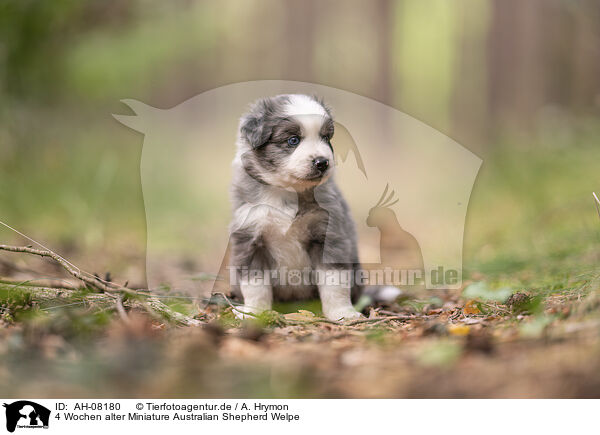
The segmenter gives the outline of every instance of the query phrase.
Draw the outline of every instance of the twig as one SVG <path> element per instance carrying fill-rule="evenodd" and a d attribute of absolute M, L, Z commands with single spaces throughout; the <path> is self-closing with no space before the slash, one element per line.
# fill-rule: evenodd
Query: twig
<path fill-rule="evenodd" d="M 167 319 L 181 326 L 199 326 L 202 322 L 185 315 L 176 311 L 171 310 L 167 305 L 162 302 L 157 298 L 153 297 L 149 297 L 145 302 L 147 307 L 156 312 L 162 317 Z"/>
<path fill-rule="evenodd" d="M 67 298 L 78 292 L 79 290 L 65 287 L 64 288 L 39 286 L 34 286 L 14 284 L 10 284 L 10 287 L 6 289 L 10 291 L 18 289 L 33 293 L 36 295 L 36 299 L 43 302 L 50 301 L 62 298 Z M 106 293 L 88 294 L 84 296 L 87 300 L 104 302 L 105 301 L 110 301 L 114 300 L 114 295 Z"/>
<path fill-rule="evenodd" d="M 33 287 L 56 288 L 64 288 L 72 290 L 76 290 L 80 289 L 80 287 L 66 280 L 58 278 L 47 276 L 43 276 L 38 278 L 33 278 L 25 280 L 15 280 L 8 278 L 4 277 L 0 278 L 0 284 L 4 284 L 11 285 L 15 287 Z M 60 282 L 60 286 L 51 284 L 56 282 Z M 37 283 L 37 285 L 33 285 L 30 283 Z"/>
<path fill-rule="evenodd" d="M 49 307 L 43 309 L 47 311 L 61 308 L 80 305 L 84 305 L 87 303 L 84 299 L 83 301 L 76 302 L 62 305 Z"/>
<path fill-rule="evenodd" d="M 600 200 L 594 191 L 593 193 L 592 191 L 593 197 L 594 197 L 597 210 L 599 216 L 600 218 Z"/>
<path fill-rule="evenodd" d="M 287 325 L 292 326 L 298 326 L 313 325 L 321 323 L 341 326 L 345 325 L 342 322 L 334 321 L 322 318 L 318 318 L 311 320 L 301 321 L 287 320 L 284 316 L 284 320 Z"/>
<path fill-rule="evenodd" d="M 80 273 L 88 276 L 89 277 L 94 278 L 94 275 L 91 274 L 82 270 L 78 267 L 53 251 L 44 245 L 23 233 L 4 222 L 0 220 L 0 225 L 5 227 L 24 238 L 46 251 L 51 252 L 55 257 L 60 258 L 63 262 L 67 264 L 72 268 Z M 96 276 L 95 278 L 104 283 L 108 285 L 108 282 Z"/>
<path fill-rule="evenodd" d="M 511 311 L 497 306 L 498 305 L 494 305 L 487 303 L 483 302 L 479 302 L 483 305 L 494 310 L 500 311 L 504 312 L 508 314 L 512 314 L 512 312 Z"/>
<path fill-rule="evenodd" d="M 70 263 L 57 254 L 49 250 L 42 250 L 29 247 L 23 247 L 0 244 L 0 250 L 18 253 L 26 253 L 43 257 L 51 258 L 64 268 L 69 274 L 87 284 L 104 291 L 109 292 L 116 292 L 137 293 L 136 291 L 108 282 L 104 282 L 97 278 L 91 278 L 81 273 L 79 269 L 76 270 Z"/>
<path fill-rule="evenodd" d="M 242 314 L 251 316 L 252 317 L 258 317 L 253 313 L 244 311 L 239 309 L 233 305 L 233 304 L 223 292 L 215 292 L 211 294 L 214 295 L 218 295 L 222 296 L 229 306 L 234 310 Z"/>
<path fill-rule="evenodd" d="M 397 316 L 400 314 L 397 312 L 395 312 L 381 309 L 376 311 L 379 314 L 383 314 L 389 316 Z"/>
<path fill-rule="evenodd" d="M 390 321 L 402 321 L 419 319 L 422 317 L 404 316 L 391 316 L 389 317 L 379 317 L 363 319 L 360 319 L 348 322 L 340 321 L 334 321 L 322 318 L 304 321 L 293 321 L 285 320 L 285 323 L 291 326 L 300 326 L 316 324 L 321 323 L 330 324 L 340 326 L 354 326 L 360 324 L 374 323 L 372 324 L 384 323 Z"/>
<path fill-rule="evenodd" d="M 102 280 L 96 277 L 92 278 L 88 276 L 78 268 L 57 254 L 47 249 L 42 250 L 29 247 L 20 247 L 0 244 L 0 250 L 18 253 L 25 253 L 42 257 L 51 258 L 63 267 L 70 275 L 91 286 L 103 291 L 113 298 L 118 298 L 122 293 L 147 297 L 145 306 L 148 310 L 156 312 L 162 316 L 180 325 L 189 326 L 198 326 L 201 322 L 172 310 L 157 298 L 145 292 L 138 291 L 124 287 L 114 283 Z"/>
<path fill-rule="evenodd" d="M 116 298 L 116 308 L 119 315 L 122 320 L 126 325 L 130 325 L 132 323 L 131 322 L 124 308 L 122 295 L 118 294 Z"/>
<path fill-rule="evenodd" d="M 346 326 L 352 326 L 360 324 L 371 323 L 381 323 L 391 321 L 404 321 L 417 319 L 417 317 L 409 316 L 391 316 L 389 317 L 377 317 L 364 319 L 360 319 L 344 324 Z"/>

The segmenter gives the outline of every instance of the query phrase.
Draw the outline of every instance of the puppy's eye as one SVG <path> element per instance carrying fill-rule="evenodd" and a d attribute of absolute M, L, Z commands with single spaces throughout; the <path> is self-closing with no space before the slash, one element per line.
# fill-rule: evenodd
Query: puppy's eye
<path fill-rule="evenodd" d="M 291 136 L 287 141 L 287 143 L 291 146 L 297 146 L 300 142 L 300 138 L 297 136 Z"/>

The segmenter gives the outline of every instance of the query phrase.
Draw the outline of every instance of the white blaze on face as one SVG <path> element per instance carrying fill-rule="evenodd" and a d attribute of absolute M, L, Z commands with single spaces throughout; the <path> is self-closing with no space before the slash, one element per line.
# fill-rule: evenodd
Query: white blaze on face
<path fill-rule="evenodd" d="M 323 117 L 327 117 L 327 113 L 323 107 L 315 100 L 305 95 L 297 94 L 293 94 L 289 96 L 290 102 L 286 107 L 285 112 L 287 116 L 310 115 L 319 115 Z"/>
<path fill-rule="evenodd" d="M 329 116 L 323 107 L 316 100 L 304 95 L 290 95 L 290 103 L 286 106 L 285 115 L 295 118 L 302 127 L 302 135 L 301 142 L 291 155 L 283 169 L 287 173 L 297 180 L 294 184 L 298 187 L 309 187 L 322 182 L 329 178 L 333 172 L 334 158 L 333 153 L 329 145 L 323 139 L 320 134 L 323 123 L 327 120 Z M 313 161 L 317 158 L 325 158 L 329 160 L 330 169 L 325 176 L 316 182 L 302 179 L 309 177 L 313 169 Z"/>

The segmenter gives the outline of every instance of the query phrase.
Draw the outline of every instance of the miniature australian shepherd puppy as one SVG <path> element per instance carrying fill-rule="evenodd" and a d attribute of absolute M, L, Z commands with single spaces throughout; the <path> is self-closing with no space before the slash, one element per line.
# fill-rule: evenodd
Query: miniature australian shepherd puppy
<path fill-rule="evenodd" d="M 351 304 L 361 293 L 362 287 L 355 282 L 355 273 L 359 268 L 356 231 L 348 206 L 334 180 L 335 162 L 331 140 L 334 133 L 334 122 L 330 110 L 319 100 L 310 96 L 293 94 L 261 99 L 252 104 L 248 113 L 241 118 L 237 141 L 237 152 L 233 162 L 233 176 L 232 189 L 233 216 L 230 228 L 230 250 L 229 269 L 236 271 L 238 278 L 232 288 L 235 295 L 243 297 L 244 305 L 240 310 L 240 317 L 270 309 L 274 300 L 288 300 L 320 297 L 324 315 L 331 320 L 349 320 L 361 317 Z"/>

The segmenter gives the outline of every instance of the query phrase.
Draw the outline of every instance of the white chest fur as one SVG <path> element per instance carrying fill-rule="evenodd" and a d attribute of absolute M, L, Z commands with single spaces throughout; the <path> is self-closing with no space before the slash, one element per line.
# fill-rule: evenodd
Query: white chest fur
<path fill-rule="evenodd" d="M 236 220 L 239 224 L 238 228 L 245 228 L 256 234 L 260 234 L 270 254 L 276 262 L 278 268 L 284 267 L 301 270 L 310 265 L 310 260 L 302 242 L 306 229 L 292 226 L 298 210 L 297 198 L 295 192 L 273 192 L 267 191 L 261 198 L 260 203 L 250 204 L 245 204 L 236 211 Z"/>
<path fill-rule="evenodd" d="M 297 225 L 293 225 L 298 209 L 297 197 L 286 193 L 284 196 L 277 194 L 264 194 L 260 203 L 250 204 L 245 204 L 237 210 L 234 221 L 239 223 L 237 228 L 244 228 L 261 237 L 269 254 L 275 261 L 274 267 L 279 274 L 284 273 L 288 274 L 298 270 L 302 274 L 305 269 L 311 266 L 310 258 L 306 251 L 304 242 L 307 229 Z M 284 299 L 291 297 L 304 297 L 300 293 L 305 293 L 310 290 L 302 286 L 288 286 L 278 289 L 279 296 Z"/>

